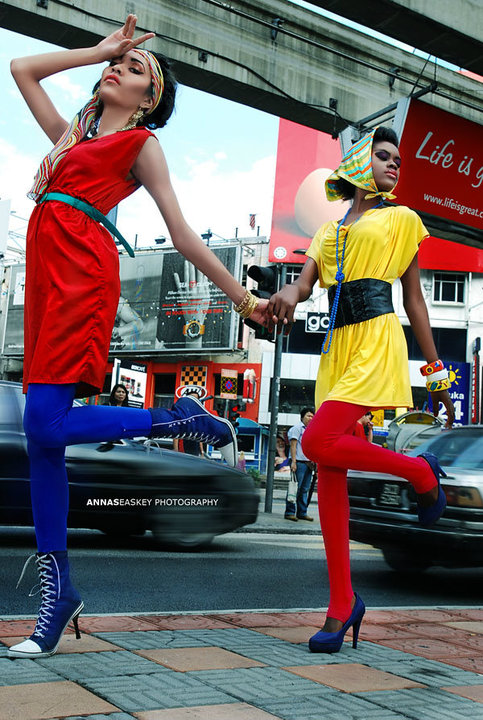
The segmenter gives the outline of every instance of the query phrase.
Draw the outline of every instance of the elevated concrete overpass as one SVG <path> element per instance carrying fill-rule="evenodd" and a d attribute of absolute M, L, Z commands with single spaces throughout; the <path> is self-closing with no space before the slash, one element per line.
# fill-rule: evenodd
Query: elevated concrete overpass
<path fill-rule="evenodd" d="M 314 4 L 385 34 L 468 70 L 483 75 L 483 3 L 479 0 L 363 0 L 309 0 Z"/>
<path fill-rule="evenodd" d="M 285 0 L 231 0 L 229 4 L 216 0 L 131 0 L 121 3 L 116 0 L 80 0 L 75 4 L 62 0 L 2 0 L 0 4 L 0 23 L 3 27 L 67 47 L 93 44 L 122 22 L 127 12 L 137 12 L 139 29 L 154 30 L 158 35 L 149 46 L 173 58 L 177 76 L 182 83 L 225 97 L 327 132 L 340 131 L 347 122 L 354 123 L 391 104 L 412 91 L 436 84 L 436 90 L 425 97 L 433 105 L 481 123 L 481 84 L 475 80 L 425 62 L 421 58 L 344 26 Z M 377 6 L 401 6 L 430 4 L 419 0 L 409 0 L 405 3 L 386 0 L 367 0 L 360 7 L 368 7 L 377 15 Z M 353 14 L 359 2 L 347 0 Z M 458 6 L 475 5 L 471 0 L 460 0 Z M 446 0 L 438 0 L 438 9 L 449 4 Z M 384 30 L 382 16 L 379 9 L 379 29 Z M 336 3 L 320 1 L 320 5 L 335 7 Z M 458 23 L 459 12 L 453 22 Z"/>

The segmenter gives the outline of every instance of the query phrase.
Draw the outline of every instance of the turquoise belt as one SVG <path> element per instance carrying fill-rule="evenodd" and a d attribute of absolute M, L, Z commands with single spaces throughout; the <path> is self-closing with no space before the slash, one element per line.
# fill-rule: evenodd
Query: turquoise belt
<path fill-rule="evenodd" d="M 58 201 L 70 205 L 86 214 L 93 219 L 103 224 L 106 229 L 119 240 L 131 257 L 136 257 L 132 248 L 118 230 L 115 225 L 108 220 L 100 211 L 91 205 L 77 198 L 63 193 L 55 192 L 48 192 L 41 197 L 38 204 L 48 201 Z"/>

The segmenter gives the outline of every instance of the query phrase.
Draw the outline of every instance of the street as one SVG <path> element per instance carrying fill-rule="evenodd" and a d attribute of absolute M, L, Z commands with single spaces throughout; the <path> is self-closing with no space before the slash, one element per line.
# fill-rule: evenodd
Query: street
<path fill-rule="evenodd" d="M 117 540 L 95 531 L 71 530 L 69 538 L 73 580 L 83 597 L 86 613 L 178 612 L 253 609 L 316 609 L 326 607 L 328 602 L 328 584 L 321 539 L 318 535 L 263 532 L 238 532 L 218 537 L 207 549 L 195 552 L 176 552 L 157 549 L 150 534 L 140 537 Z M 352 542 L 353 585 L 369 607 L 471 606 L 480 604 L 483 590 L 483 572 L 479 569 L 450 570 L 435 568 L 419 576 L 404 578 L 388 568 L 379 550 Z M 3 599 L 0 616 L 35 615 L 40 597 L 29 597 L 28 593 L 37 582 L 33 560 L 19 588 L 15 588 L 24 563 L 34 547 L 32 529 L 1 527 L 0 540 L 3 548 L 0 575 Z"/>

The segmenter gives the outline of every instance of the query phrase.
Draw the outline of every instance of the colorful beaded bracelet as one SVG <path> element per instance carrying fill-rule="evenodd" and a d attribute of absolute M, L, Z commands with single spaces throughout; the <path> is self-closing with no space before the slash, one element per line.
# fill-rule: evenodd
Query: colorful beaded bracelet
<path fill-rule="evenodd" d="M 428 380 L 426 384 L 427 390 L 430 392 L 435 392 L 450 389 L 451 385 L 449 378 L 448 379 L 437 381 Z"/>
<path fill-rule="evenodd" d="M 439 359 L 431 363 L 425 365 L 420 368 L 420 371 L 423 376 L 429 376 L 439 371 L 444 369 L 444 363 Z"/>

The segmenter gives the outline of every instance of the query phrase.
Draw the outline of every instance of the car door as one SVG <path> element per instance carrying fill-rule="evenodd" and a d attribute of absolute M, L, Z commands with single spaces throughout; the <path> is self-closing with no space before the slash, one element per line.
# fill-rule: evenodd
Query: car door
<path fill-rule="evenodd" d="M 22 426 L 21 391 L 16 385 L 0 384 L 0 522 L 7 524 L 32 524 L 30 492 L 29 466 L 26 445 L 26 441 Z"/>

